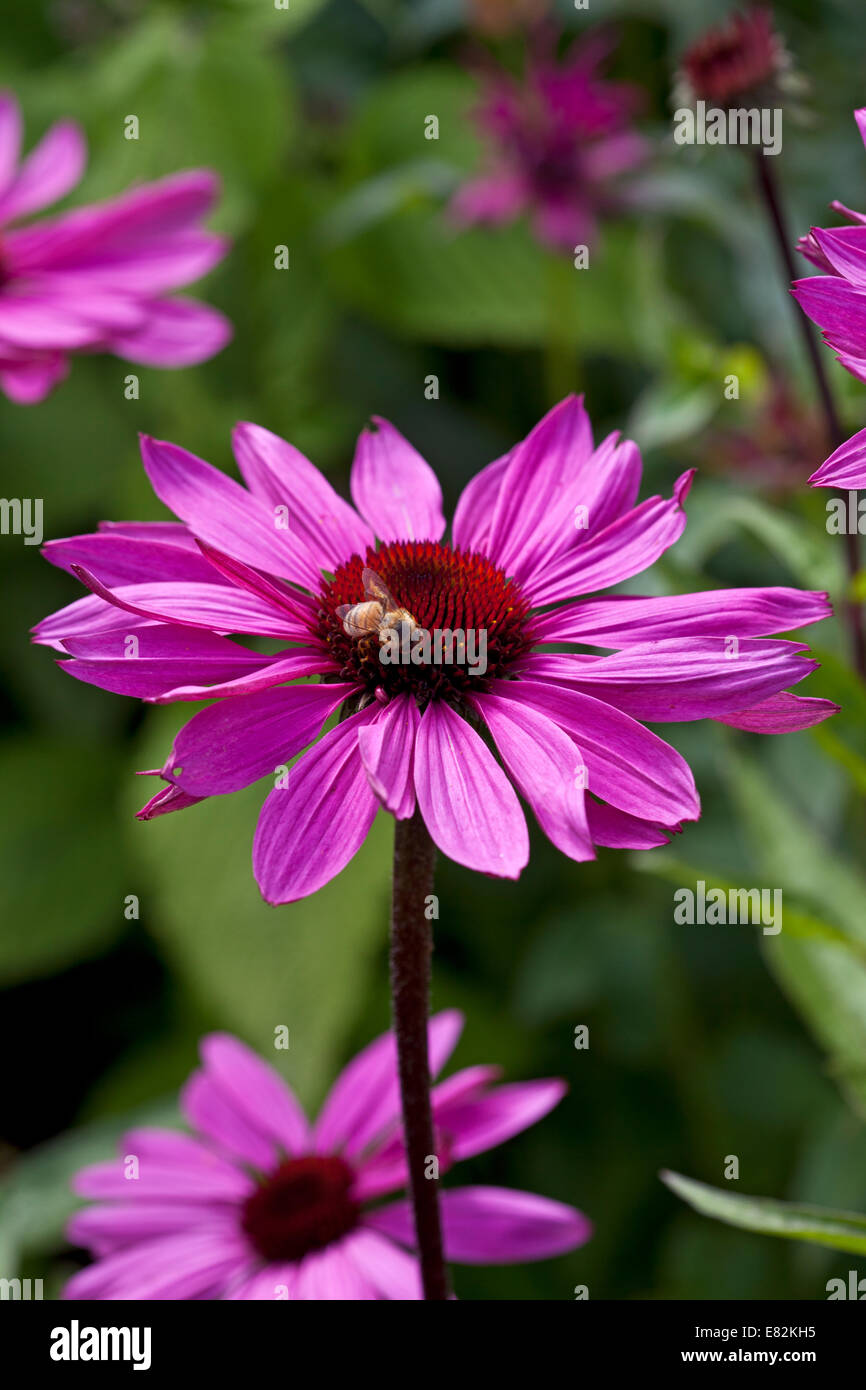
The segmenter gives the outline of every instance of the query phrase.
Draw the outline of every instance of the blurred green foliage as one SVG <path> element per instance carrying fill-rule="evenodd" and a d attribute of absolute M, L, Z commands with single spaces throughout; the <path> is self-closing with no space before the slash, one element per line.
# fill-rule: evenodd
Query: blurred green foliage
<path fill-rule="evenodd" d="M 233 254 L 195 291 L 225 309 L 237 327 L 233 344 L 207 366 L 175 374 L 140 368 L 140 400 L 124 399 L 125 363 L 84 358 L 46 404 L 25 411 L 0 400 L 2 495 L 44 497 L 46 536 L 89 530 L 102 518 L 161 517 L 137 461 L 136 431 L 172 439 L 230 470 L 229 427 L 248 417 L 292 439 L 344 489 L 354 436 L 370 412 L 392 417 L 437 468 L 451 505 L 469 476 L 526 432 L 561 389 L 584 389 L 596 429 L 629 428 L 645 450 L 647 492 L 666 489 L 685 463 L 702 464 L 685 538 L 634 590 L 665 593 L 724 584 L 791 583 L 843 592 L 840 546 L 824 530 L 823 498 L 799 486 L 780 497 L 761 472 L 730 465 L 724 434 L 759 422 L 772 372 L 784 374 L 804 412 L 813 401 L 785 291 L 737 150 L 696 157 L 665 144 L 671 79 L 682 43 L 719 15 L 717 4 L 651 0 L 594 7 L 592 19 L 619 18 L 615 74 L 646 86 L 645 129 L 658 140 L 653 207 L 605 229 L 591 275 L 571 275 L 520 226 L 457 235 L 442 212 L 450 192 L 479 156 L 468 114 L 474 101 L 468 4 L 293 0 L 287 11 L 253 0 L 149 4 L 142 0 L 66 0 L 6 7 L 0 77 L 23 101 L 29 144 L 61 114 L 83 122 L 92 152 L 86 180 L 69 204 L 198 163 L 216 167 L 225 185 L 215 225 L 234 239 Z M 439 866 L 435 1006 L 460 1006 L 468 1019 L 457 1063 L 500 1062 L 511 1078 L 565 1075 L 570 1095 L 543 1125 L 463 1168 L 463 1179 L 529 1187 L 583 1207 L 597 1231 L 584 1251 L 536 1267 L 458 1271 L 460 1297 L 567 1300 L 580 1282 L 597 1298 L 816 1298 L 852 1258 L 732 1230 L 692 1215 L 657 1180 L 663 1166 L 721 1184 L 725 1154 L 738 1154 L 745 1191 L 866 1211 L 866 916 L 862 859 L 866 781 L 866 697 L 848 663 L 844 635 L 834 621 L 815 633 L 824 667 L 802 689 L 838 700 L 843 714 L 813 733 L 761 740 L 709 724 L 664 729 L 694 766 L 705 814 L 670 850 L 572 865 L 534 833 L 532 862 L 517 885 L 479 879 L 449 863 Z M 144 825 L 131 816 L 144 795 L 134 770 L 159 765 L 185 710 L 152 711 L 63 677 L 47 653 L 26 648 L 28 626 L 77 594 L 74 584 L 9 535 L 0 541 L 3 698 L 0 975 L 7 1039 L 0 1263 L 6 1275 L 18 1255 L 56 1291 L 72 1257 L 62 1242 L 70 1172 L 108 1150 L 132 1115 L 169 1116 L 203 1030 L 228 1027 L 266 1052 L 278 1022 L 292 1033 L 283 1068 L 308 1104 L 317 1104 L 337 1066 L 387 1024 L 386 929 L 390 826 L 381 820 L 350 870 L 313 900 L 278 911 L 261 905 L 250 872 L 250 844 L 262 787 Z M 862 206 L 866 163 L 850 112 L 861 103 L 866 37 L 856 0 L 821 8 L 795 1 L 775 7 L 790 46 L 812 83 L 813 124 L 787 127 L 779 166 L 797 233 L 822 219 L 832 196 Z M 676 927 L 671 892 L 695 880 L 782 888 L 788 929 L 775 938 L 743 926 Z M 865 422 L 866 392 L 837 369 L 832 380 L 853 432 Z M 508 63 L 520 57 L 514 36 L 490 45 Z M 741 376 L 740 401 L 723 399 L 727 373 Z M 424 116 L 439 115 L 440 141 L 423 140 Z M 126 114 L 139 115 L 141 140 L 123 140 Z M 274 271 L 274 247 L 290 247 L 290 270 Z M 559 12 L 573 31 L 588 21 L 563 3 Z M 424 379 L 439 376 L 440 400 L 424 400 Z M 589 1051 L 572 1046 L 578 1024 L 590 1027 Z M 140 919 L 124 916 L 128 895 L 139 897 Z M 821 459 L 803 457 L 799 485 Z"/>

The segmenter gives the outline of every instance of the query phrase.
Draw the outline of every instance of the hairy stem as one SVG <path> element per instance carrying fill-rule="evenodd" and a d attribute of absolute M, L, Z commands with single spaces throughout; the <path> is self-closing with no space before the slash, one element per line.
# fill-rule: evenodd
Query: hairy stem
<path fill-rule="evenodd" d="M 418 809 L 410 820 L 395 821 L 390 963 L 393 1022 L 396 1038 L 404 1130 L 424 1300 L 446 1300 L 450 1293 L 444 1260 L 437 1179 L 424 1175 L 429 1161 L 435 1154 L 431 1100 L 428 1040 L 432 944 L 432 923 L 425 914 L 426 900 L 433 890 L 435 848 Z"/>

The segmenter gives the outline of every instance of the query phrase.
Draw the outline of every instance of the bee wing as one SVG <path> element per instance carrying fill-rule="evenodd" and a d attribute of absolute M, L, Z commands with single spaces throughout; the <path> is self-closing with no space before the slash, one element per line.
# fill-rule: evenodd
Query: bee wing
<path fill-rule="evenodd" d="M 362 572 L 362 578 L 366 598 L 378 601 L 386 612 L 399 607 L 382 579 L 376 572 L 368 568 L 364 568 Z"/>

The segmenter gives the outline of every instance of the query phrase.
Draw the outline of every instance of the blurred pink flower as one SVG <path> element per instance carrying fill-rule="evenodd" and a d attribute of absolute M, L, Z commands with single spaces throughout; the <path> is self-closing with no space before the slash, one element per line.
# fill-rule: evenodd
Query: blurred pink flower
<path fill-rule="evenodd" d="M 80 181 L 86 161 L 85 139 L 77 124 L 64 120 L 52 127 L 26 159 L 20 163 L 21 117 L 14 97 L 0 93 L 0 387 L 11 400 L 27 405 L 42 400 L 67 373 L 70 353 L 108 352 L 137 364 L 176 368 L 201 362 L 221 350 L 231 335 L 230 323 L 214 309 L 191 300 L 165 296 L 205 274 L 227 251 L 227 242 L 198 225 L 218 196 L 218 179 L 208 170 L 187 171 L 134 189 L 117 198 L 23 226 L 20 220 L 64 197 Z"/>
<path fill-rule="evenodd" d="M 781 39 L 775 30 L 772 10 L 764 6 L 754 6 L 741 13 L 734 13 L 724 24 L 707 30 L 684 53 L 680 73 L 680 94 L 685 102 L 700 99 L 717 106 L 726 107 L 753 100 L 758 104 L 773 104 L 778 98 L 777 83 L 788 71 L 790 60 Z"/>
<path fill-rule="evenodd" d="M 583 401 L 571 396 L 549 412 L 522 442 L 471 479 L 457 504 L 449 543 L 439 484 L 430 466 L 395 428 L 381 418 L 359 438 L 351 479 L 354 510 L 296 448 L 257 425 L 238 425 L 234 448 L 247 488 L 174 444 L 143 438 L 143 460 L 155 492 L 182 522 L 109 525 L 96 534 L 48 542 L 45 557 L 87 583 L 92 593 L 39 623 L 34 639 L 72 657 L 63 668 L 86 683 L 158 703 L 213 699 L 180 730 L 159 775 L 167 784 L 140 813 L 142 819 L 174 811 L 277 774 L 258 821 L 253 868 L 265 899 L 278 904 L 308 896 L 338 874 L 360 848 L 380 806 L 404 820 L 418 808 L 439 850 L 460 864 L 490 875 L 516 878 L 529 860 L 529 837 L 518 791 L 553 844 L 577 862 L 595 858 L 595 845 L 643 849 L 663 844 L 701 809 L 691 770 L 681 755 L 642 723 L 715 719 L 746 730 L 773 733 L 805 728 L 836 711 L 829 701 L 785 693 L 815 668 L 802 642 L 767 640 L 830 615 L 827 595 L 780 587 L 713 590 L 665 597 L 589 597 L 642 573 L 681 536 L 691 472 L 677 480 L 670 498 L 654 496 L 636 505 L 642 468 L 638 447 L 614 433 L 595 448 Z M 384 584 L 405 625 L 450 641 L 410 659 L 387 652 L 366 573 Z M 229 632 L 277 638 L 291 646 L 266 656 L 228 639 Z M 358 604 L 374 622 L 356 631 L 348 611 Z M 483 670 L 471 656 L 472 633 L 486 644 Z M 449 644 L 455 630 L 466 637 L 464 659 Z M 317 740 L 324 722 L 339 709 L 342 720 Z M 306 748 L 289 774 L 279 771 Z"/>
<path fill-rule="evenodd" d="M 458 224 L 511 222 L 523 212 L 529 212 L 536 237 L 549 246 L 569 249 L 592 242 L 598 217 L 621 209 L 627 201 L 618 180 L 643 162 L 649 150 L 645 140 L 628 127 L 641 95 L 635 87 L 603 80 L 597 71 L 609 48 L 608 40 L 596 38 L 574 45 L 562 61 L 551 52 L 539 51 L 528 61 L 526 75 L 520 82 L 503 70 L 485 75 L 486 96 L 475 116 L 487 149 L 485 172 L 465 183 L 456 193 L 449 211 Z"/>
<path fill-rule="evenodd" d="M 418 1300 L 421 1296 L 411 1205 L 405 1198 L 383 1206 L 380 1199 L 408 1186 L 394 1040 L 389 1032 L 364 1049 L 339 1076 L 312 1126 L 284 1080 L 241 1042 L 225 1033 L 207 1036 L 201 1044 L 202 1069 L 191 1076 L 182 1093 L 182 1110 L 195 1135 L 143 1128 L 124 1135 L 117 1159 L 85 1168 L 74 1181 L 75 1191 L 98 1202 L 72 1217 L 69 1240 L 90 1249 L 96 1261 L 68 1281 L 63 1297 L 75 1300 Z M 459 1264 L 519 1263 L 561 1255 L 588 1241 L 591 1223 L 575 1208 L 526 1192 L 477 1185 L 444 1189 L 440 1199 L 446 1260 Z M 556 1079 L 494 1086 L 499 1068 L 473 1065 L 433 1087 L 432 1103 L 440 1177 L 459 1161 L 487 1151 L 539 1121 L 560 1101 L 567 1087 Z M 429 1021 L 430 1068 L 435 1078 L 455 1047 L 464 1023 L 459 1013 L 447 1010 Z M 139 1160 L 136 1177 L 126 1174 L 129 1155 Z"/>

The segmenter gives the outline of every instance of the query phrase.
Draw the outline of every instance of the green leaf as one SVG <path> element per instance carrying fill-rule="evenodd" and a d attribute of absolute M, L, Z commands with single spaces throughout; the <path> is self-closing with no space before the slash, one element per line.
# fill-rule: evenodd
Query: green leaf
<path fill-rule="evenodd" d="M 858 1214 L 723 1191 L 673 1172 L 666 1171 L 659 1174 L 667 1186 L 699 1213 L 742 1229 L 785 1238 L 803 1240 L 837 1250 L 866 1255 L 866 1216 Z"/>
<path fill-rule="evenodd" d="M 283 1071 L 305 1101 L 319 1098 L 342 1060 L 343 1045 L 363 1007 L 372 972 L 385 959 L 390 861 L 390 818 L 380 817 L 361 850 L 343 873 L 312 897 L 277 909 L 263 903 L 251 871 L 250 852 L 256 821 L 270 783 L 264 782 L 237 793 L 212 798 L 189 809 L 144 823 L 129 820 L 129 836 L 144 869 L 148 890 L 141 895 L 142 922 L 160 942 L 171 965 L 215 1023 L 240 1035 Z M 153 711 L 136 764 L 139 768 L 160 766 L 182 717 L 177 709 Z M 274 1050 L 275 1027 L 289 1028 L 290 1049 Z M 143 800 L 141 781 L 137 778 L 135 806 Z"/>

